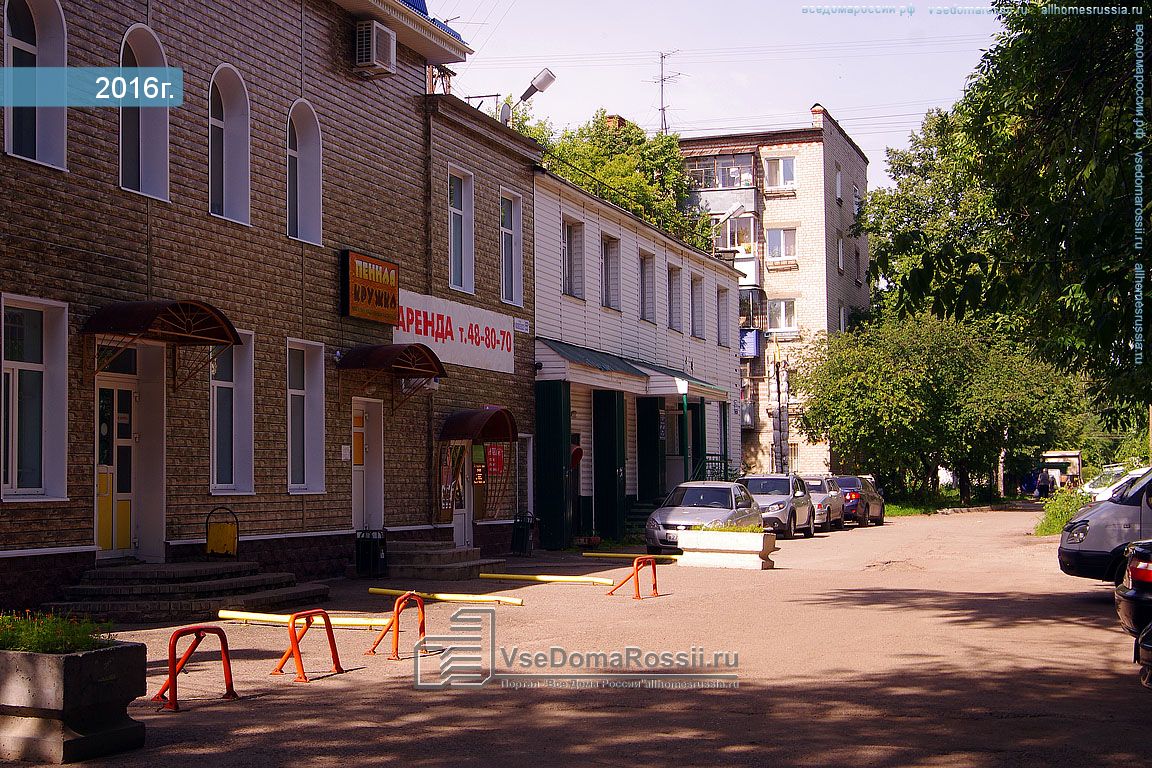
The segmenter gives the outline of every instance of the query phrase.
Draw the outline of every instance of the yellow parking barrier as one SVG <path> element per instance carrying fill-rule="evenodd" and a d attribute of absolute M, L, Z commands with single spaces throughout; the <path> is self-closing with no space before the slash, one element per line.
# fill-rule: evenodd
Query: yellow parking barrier
<path fill-rule="evenodd" d="M 222 610 L 218 611 L 218 617 L 223 620 L 233 620 L 246 623 L 289 624 L 290 615 L 260 613 L 229 610 Z M 393 620 L 393 616 L 381 617 L 363 617 L 331 616 L 330 621 L 332 626 L 336 627 L 369 629 L 389 626 Z"/>
<path fill-rule="evenodd" d="M 456 593 L 430 593 L 384 588 L 368 588 L 369 594 L 401 596 L 410 592 L 415 595 L 427 600 L 433 600 L 447 602 L 487 603 L 495 603 L 518 606 L 525 604 L 521 598 L 509 597 L 497 595 L 480 595 Z"/>
<path fill-rule="evenodd" d="M 551 583 L 570 583 L 614 586 L 614 581 L 611 579 L 587 576 L 540 575 L 508 574 L 483 573 L 479 574 L 481 579 L 523 581 Z"/>
<path fill-rule="evenodd" d="M 589 552 L 583 552 L 582 557 L 599 558 L 626 559 L 631 560 L 640 555 L 628 553 Z M 681 555 L 652 555 L 658 560 L 670 560 L 674 561 L 680 559 Z"/>

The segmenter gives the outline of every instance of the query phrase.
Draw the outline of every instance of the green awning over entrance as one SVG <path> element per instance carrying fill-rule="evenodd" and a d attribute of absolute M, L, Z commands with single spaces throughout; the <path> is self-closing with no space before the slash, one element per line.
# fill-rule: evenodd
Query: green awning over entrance
<path fill-rule="evenodd" d="M 611 354 L 563 342 L 538 337 L 537 339 L 570 363 L 576 364 L 606 372 L 618 373 L 647 379 L 647 374 L 625 359 Z"/>

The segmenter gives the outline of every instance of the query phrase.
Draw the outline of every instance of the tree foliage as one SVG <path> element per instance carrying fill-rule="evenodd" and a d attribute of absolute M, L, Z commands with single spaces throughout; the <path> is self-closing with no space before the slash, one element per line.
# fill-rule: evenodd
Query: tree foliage
<path fill-rule="evenodd" d="M 896 489 L 934 490 L 938 465 L 956 473 L 962 496 L 969 496 L 968 479 L 974 474 L 991 475 L 1002 452 L 1031 461 L 1037 453 L 1077 438 L 1073 421 L 1081 403 L 1074 381 L 993 334 L 988 323 L 960 322 L 924 314 L 902 318 L 889 316 L 849 332 L 822 338 L 810 346 L 792 380 L 806 402 L 799 428 L 811 440 L 828 440 L 851 470 L 874 472 Z"/>
<path fill-rule="evenodd" d="M 586 124 L 556 133 L 548 121 L 535 119 L 526 104 L 513 110 L 511 126 L 541 143 L 545 149 L 543 164 L 546 169 L 646 220 L 653 225 L 702 250 L 711 250 L 711 227 L 708 213 L 688 205 L 690 187 L 676 134 L 647 135 L 638 125 L 609 115 L 600 108 Z"/>
<path fill-rule="evenodd" d="M 927 309 L 944 318 L 998 313 L 1026 335 L 1045 358 L 1065 370 L 1086 373 L 1093 396 L 1111 422 L 1130 411 L 1130 405 L 1152 403 L 1152 379 L 1135 361 L 1134 277 L 1136 221 L 1147 221 L 1148 206 L 1134 209 L 1136 152 L 1147 143 L 1134 126 L 1135 82 L 1134 23 L 1138 16 L 1042 14 L 1043 5 L 1072 5 L 1068 2 L 997 0 L 996 5 L 1005 30 L 984 56 L 952 114 L 930 113 L 909 151 L 888 153 L 896 189 L 869 195 L 862 222 L 880 275 L 888 276 L 893 290 L 884 300 L 904 313 Z"/>

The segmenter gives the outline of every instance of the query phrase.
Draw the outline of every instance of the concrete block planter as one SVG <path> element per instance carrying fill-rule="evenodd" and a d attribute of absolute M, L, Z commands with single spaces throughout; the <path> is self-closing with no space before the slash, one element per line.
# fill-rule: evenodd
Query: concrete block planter
<path fill-rule="evenodd" d="M 109 647 L 68 654 L 50 654 L 0 650 L 0 759 L 58 763 L 78 761 L 141 747 L 144 743 L 145 725 L 128 717 L 126 705 L 146 692 L 147 647 L 139 643 L 116 642 Z"/>
<path fill-rule="evenodd" d="M 776 538 L 775 533 L 733 532 L 699 530 L 679 531 L 678 544 L 683 553 L 677 565 L 762 570 L 774 568 L 774 564 L 770 558 L 771 553 L 777 550 L 775 546 Z"/>

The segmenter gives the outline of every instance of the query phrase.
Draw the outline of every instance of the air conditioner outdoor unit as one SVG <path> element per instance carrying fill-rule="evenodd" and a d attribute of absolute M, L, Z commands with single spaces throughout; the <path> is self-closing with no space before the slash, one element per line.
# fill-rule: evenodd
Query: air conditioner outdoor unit
<path fill-rule="evenodd" d="M 355 35 L 354 66 L 359 74 L 370 77 L 395 74 L 396 70 L 396 36 L 393 30 L 373 20 L 356 21 Z"/>

